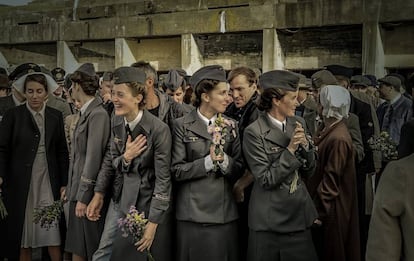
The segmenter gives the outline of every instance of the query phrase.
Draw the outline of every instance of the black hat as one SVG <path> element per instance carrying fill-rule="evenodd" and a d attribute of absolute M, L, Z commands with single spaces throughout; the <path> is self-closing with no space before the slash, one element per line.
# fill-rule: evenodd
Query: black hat
<path fill-rule="evenodd" d="M 223 67 L 219 65 L 210 65 L 201 68 L 194 73 L 190 79 L 190 85 L 194 88 L 196 88 L 199 83 L 203 80 L 216 80 L 222 82 L 226 82 L 226 73 Z"/>
<path fill-rule="evenodd" d="M 41 70 L 40 66 L 34 63 L 25 63 L 16 67 L 13 71 L 9 76 L 9 79 L 13 81 L 16 80 L 22 76 L 29 73 L 36 72 L 41 72 Z"/>
<path fill-rule="evenodd" d="M 103 81 L 112 81 L 113 79 L 113 73 L 108 71 L 109 72 L 104 72 L 102 78 Z"/>
<path fill-rule="evenodd" d="M 399 88 L 401 87 L 401 81 L 398 77 L 394 76 L 387 76 L 378 80 L 381 83 L 383 83 L 387 85 L 393 86 L 398 89 Z"/>
<path fill-rule="evenodd" d="M 352 76 L 350 83 L 354 85 L 369 87 L 367 86 L 371 85 L 371 81 L 366 77 L 361 75 L 354 75 L 356 76 Z"/>
<path fill-rule="evenodd" d="M 10 89 L 11 89 L 11 85 L 10 85 L 8 76 L 5 74 L 0 74 L 0 89 L 5 89 L 3 88 Z"/>
<path fill-rule="evenodd" d="M 58 68 L 54 68 L 51 72 L 52 75 L 55 81 L 59 83 L 63 83 L 64 81 L 66 72 L 65 71 L 63 68 L 57 67 Z"/>
<path fill-rule="evenodd" d="M 264 90 L 270 88 L 278 88 L 283 89 L 289 91 L 296 91 L 298 88 L 298 86 L 300 78 L 298 74 L 289 71 L 279 70 L 272 70 L 274 71 L 270 71 L 263 74 L 259 77 L 259 83 L 260 87 Z"/>
<path fill-rule="evenodd" d="M 94 66 L 92 63 L 85 63 L 81 65 L 76 71 L 83 73 L 91 77 L 92 77 L 96 76 L 96 74 Z"/>
<path fill-rule="evenodd" d="M 363 76 L 370 80 L 370 82 L 369 86 L 373 86 L 376 87 L 378 86 L 378 82 L 376 76 L 372 75 L 365 75 Z"/>
<path fill-rule="evenodd" d="M 344 76 L 350 79 L 352 77 L 353 73 L 353 69 L 351 68 L 340 65 L 329 65 L 324 68 L 329 71 L 330 71 L 333 75 Z"/>
<path fill-rule="evenodd" d="M 311 76 L 312 84 L 314 89 L 319 89 L 323 86 L 328 85 L 337 85 L 338 83 L 337 79 L 334 76 L 330 71 L 326 70 L 321 70 L 316 72 Z"/>
<path fill-rule="evenodd" d="M 114 84 L 118 84 L 136 82 L 143 84 L 145 84 L 146 78 L 146 77 L 145 73 L 141 70 L 135 67 L 119 67 L 114 71 L 113 76 Z"/>
<path fill-rule="evenodd" d="M 175 91 L 176 90 L 183 85 L 184 79 L 184 77 L 179 74 L 176 70 L 170 70 L 167 75 L 163 82 L 164 87 L 171 90 L 171 91 Z"/>
<path fill-rule="evenodd" d="M 5 68 L 1 67 L 0 68 L 0 74 L 8 75 L 7 70 Z"/>

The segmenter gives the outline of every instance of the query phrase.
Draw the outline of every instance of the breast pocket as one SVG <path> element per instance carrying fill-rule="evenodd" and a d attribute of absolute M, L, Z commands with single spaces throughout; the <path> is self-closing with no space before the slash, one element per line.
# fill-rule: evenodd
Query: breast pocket
<path fill-rule="evenodd" d="M 281 154 L 285 148 L 279 146 L 275 144 L 268 144 L 266 145 L 265 146 L 265 151 L 271 164 L 278 164 Z"/>
<path fill-rule="evenodd" d="M 186 157 L 188 161 L 192 161 L 206 156 L 208 154 L 210 141 L 208 141 L 204 139 L 197 136 L 191 136 L 193 135 L 189 136 L 184 136 L 183 141 L 185 145 L 186 149 Z"/>

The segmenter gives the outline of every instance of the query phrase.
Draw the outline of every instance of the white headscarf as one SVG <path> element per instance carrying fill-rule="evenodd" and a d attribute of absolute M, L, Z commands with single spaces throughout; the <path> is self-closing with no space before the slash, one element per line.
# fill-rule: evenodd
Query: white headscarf
<path fill-rule="evenodd" d="M 24 83 L 27 77 L 27 76 L 35 74 L 40 74 L 45 76 L 48 87 L 48 93 L 51 94 L 59 87 L 55 80 L 49 75 L 45 73 L 41 72 L 32 72 L 27 74 L 26 74 L 17 79 L 13 84 L 13 87 L 16 88 L 19 92 L 23 94 L 24 92 Z"/>
<path fill-rule="evenodd" d="M 322 115 L 327 118 L 331 118 L 332 117 L 341 120 L 344 118 L 348 118 L 350 105 L 351 100 L 349 91 L 343 87 L 336 85 L 328 85 L 321 88 L 320 97 L 320 101 L 323 108 Z"/>

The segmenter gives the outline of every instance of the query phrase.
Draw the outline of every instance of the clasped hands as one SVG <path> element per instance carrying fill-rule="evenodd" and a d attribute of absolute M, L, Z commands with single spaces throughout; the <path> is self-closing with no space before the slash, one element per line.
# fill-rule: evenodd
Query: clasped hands
<path fill-rule="evenodd" d="M 304 148 L 307 148 L 309 145 L 309 141 L 307 140 L 305 132 L 302 125 L 298 122 L 296 122 L 296 126 L 291 138 L 290 142 L 287 148 L 293 155 L 301 144 Z"/>

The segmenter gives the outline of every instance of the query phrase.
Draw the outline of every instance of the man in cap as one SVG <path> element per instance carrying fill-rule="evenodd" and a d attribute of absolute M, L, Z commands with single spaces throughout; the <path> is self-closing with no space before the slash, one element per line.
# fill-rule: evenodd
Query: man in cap
<path fill-rule="evenodd" d="M 301 74 L 298 74 L 300 78 L 298 86 L 298 95 L 297 99 L 300 105 L 296 109 L 295 114 L 300 117 L 304 118 L 308 128 L 311 136 L 314 136 L 316 132 L 316 118 L 318 114 L 318 105 L 311 91 L 312 87 L 312 80 Z"/>
<path fill-rule="evenodd" d="M 11 91 L 11 87 L 9 83 L 9 80 L 7 74 L 0 74 L 0 97 L 4 97 L 9 96 L 9 95 Z"/>
<path fill-rule="evenodd" d="M 183 102 L 187 85 L 186 81 L 183 75 L 178 72 L 180 71 L 172 69 L 168 73 L 163 80 L 161 85 L 166 94 L 170 96 L 174 101 L 182 105 L 182 107 L 184 111 L 184 113 L 187 113 L 193 109 L 194 108 L 190 105 Z"/>
<path fill-rule="evenodd" d="M 104 73 L 100 81 L 99 94 L 103 101 L 103 105 L 104 107 L 108 112 L 111 116 L 114 109 L 114 106 L 111 99 L 111 94 L 113 86 L 113 73 L 111 72 L 104 72 Z"/>
<path fill-rule="evenodd" d="M 66 74 L 65 70 L 59 67 L 55 67 L 51 72 L 53 78 L 59 86 L 53 93 L 56 97 L 60 97 L 63 98 L 64 94 L 63 89 L 64 85 L 65 75 Z"/>
<path fill-rule="evenodd" d="M 380 85 L 379 91 L 380 97 L 386 101 L 378 107 L 377 112 L 378 117 L 381 131 L 385 131 L 389 133 L 392 140 L 398 144 L 399 144 L 400 140 L 400 133 L 401 129 L 405 122 L 409 121 L 413 117 L 412 110 L 412 101 L 401 94 L 400 89 L 401 87 L 401 83 L 400 79 L 394 76 L 386 76 L 386 77 L 379 79 Z"/>

